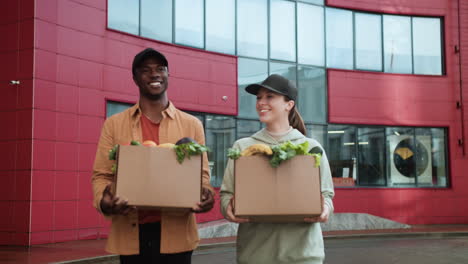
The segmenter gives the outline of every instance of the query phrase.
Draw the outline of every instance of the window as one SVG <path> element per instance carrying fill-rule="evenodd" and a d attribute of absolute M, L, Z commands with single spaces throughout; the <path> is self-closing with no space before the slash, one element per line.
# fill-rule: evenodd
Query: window
<path fill-rule="evenodd" d="M 446 149 L 446 130 L 442 128 L 385 127 L 368 127 L 341 125 L 328 125 L 325 148 L 329 161 L 334 182 L 336 186 L 355 186 L 408 187 L 448 187 Z"/>
<path fill-rule="evenodd" d="M 416 128 L 415 134 L 416 140 L 425 144 L 428 149 L 428 153 L 429 163 L 426 168 L 431 176 L 431 180 L 426 186 L 447 187 L 448 186 L 447 161 L 446 157 L 447 157 L 445 138 L 445 133 L 444 129 L 440 128 Z M 418 166 L 424 168 L 424 161 L 418 162 Z M 418 185 L 423 185 L 423 183 L 418 182 Z"/>
<path fill-rule="evenodd" d="M 326 116 L 327 101 L 326 90 L 325 71 L 323 68 L 319 68 L 306 66 L 298 66 L 297 75 L 298 73 L 298 97 L 297 104 L 299 112 L 306 123 L 326 123 L 327 114 Z"/>
<path fill-rule="evenodd" d="M 267 58 L 268 54 L 268 37 L 267 32 L 268 28 L 267 21 L 267 0 L 237 0 L 237 54 L 241 56 L 261 58 Z"/>
<path fill-rule="evenodd" d="M 222 52 L 230 54 L 235 54 L 235 0 L 206 0 L 206 49 L 213 51 Z"/>
<path fill-rule="evenodd" d="M 307 132 L 307 136 L 312 138 L 316 140 L 321 144 L 324 149 L 326 149 L 326 142 L 327 126 L 325 125 L 319 125 L 311 124 L 307 124 L 306 126 Z"/>
<path fill-rule="evenodd" d="M 324 5 L 324 0 L 300 0 L 298 1 L 305 2 L 318 5 Z"/>
<path fill-rule="evenodd" d="M 356 180 L 356 147 L 355 143 L 356 139 L 356 131 L 355 127 L 346 125 L 329 125 L 327 133 L 327 154 L 333 178 L 350 178 L 354 183 Z M 335 179 L 336 182 L 339 179 Z"/>
<path fill-rule="evenodd" d="M 442 75 L 442 58 L 441 51 L 442 53 L 441 40 L 441 28 L 440 19 L 436 18 L 429 18 L 413 17 L 412 21 L 413 31 L 413 41 L 414 63 L 414 74 L 421 74 Z"/>
<path fill-rule="evenodd" d="M 273 74 L 278 74 L 293 82 L 293 83 L 297 85 L 296 78 L 297 74 L 296 69 L 296 65 L 294 64 L 284 63 L 274 62 L 270 62 L 270 75 Z"/>
<path fill-rule="evenodd" d="M 412 53 L 411 30 L 411 17 L 383 15 L 384 41 L 384 58 L 385 64 L 384 71 L 392 73 L 401 73 L 412 74 Z"/>
<path fill-rule="evenodd" d="M 353 53 L 353 13 L 350 11 L 331 8 L 326 8 L 326 53 L 327 67 L 333 68 L 352 69 L 354 68 Z"/>
<path fill-rule="evenodd" d="M 377 15 L 360 13 L 355 13 L 355 26 L 356 58 L 356 68 L 364 70 L 382 71 L 382 30 L 381 15 Z"/>
<path fill-rule="evenodd" d="M 127 109 L 132 106 L 134 105 L 130 103 L 125 103 L 113 101 L 106 101 L 106 118 L 107 118 L 113 115 L 121 112 Z"/>
<path fill-rule="evenodd" d="M 138 1 L 120 0 L 108 0 L 108 27 L 114 29 L 133 34 L 139 35 L 139 6 Z"/>
<path fill-rule="evenodd" d="M 270 8 L 271 12 L 270 17 L 270 58 L 275 59 L 289 61 L 296 61 L 296 42 L 295 3 L 289 1 L 279 0 L 270 0 Z"/>
<path fill-rule="evenodd" d="M 259 131 L 262 127 L 260 121 L 256 120 L 246 120 L 238 119 L 237 122 L 237 139 L 248 137 Z"/>
<path fill-rule="evenodd" d="M 444 70 L 442 53 L 443 43 L 442 19 L 433 17 L 417 17 L 366 13 L 336 8 L 323 8 L 323 0 L 164 0 L 156 2 L 149 0 L 108 0 L 108 24 L 110 28 L 163 41 L 249 58 L 268 59 L 286 62 L 297 62 L 302 65 L 353 70 L 353 69 L 394 73 L 413 74 L 442 75 Z"/>
<path fill-rule="evenodd" d="M 386 182 L 385 163 L 386 159 L 385 150 L 385 128 L 371 128 L 359 127 L 357 137 L 357 151 L 358 155 L 357 159 L 358 163 L 357 165 L 358 175 L 358 184 L 362 186 L 385 186 Z"/>
<path fill-rule="evenodd" d="M 172 6 L 172 0 L 162 0 L 158 1 L 150 0 L 140 0 L 141 6 L 141 17 L 140 19 L 141 27 L 140 31 L 142 36 L 159 40 L 167 42 L 173 42 L 172 30 L 173 32 L 172 23 L 172 13 L 173 15 Z"/>
<path fill-rule="evenodd" d="M 258 117 L 255 106 L 256 106 L 256 97 L 253 95 L 246 92 L 245 89 L 248 85 L 255 83 L 260 83 L 268 77 L 268 65 L 266 61 L 250 59 L 240 58 L 238 60 L 238 101 L 238 117 L 245 118 L 258 119 Z"/>
<path fill-rule="evenodd" d="M 297 37 L 298 53 L 298 62 L 302 64 L 306 64 L 318 66 L 324 66 L 325 62 L 325 58 L 324 53 L 325 53 L 324 40 L 324 11 L 323 7 L 315 6 L 301 3 L 297 3 L 297 17 L 298 33 Z"/>
<path fill-rule="evenodd" d="M 181 44 L 199 48 L 204 48 L 204 0 L 175 0 L 175 43 Z"/>
<path fill-rule="evenodd" d="M 213 115 L 205 115 L 205 125 L 204 123 L 206 139 L 206 145 L 212 150 L 208 154 L 208 158 L 210 162 L 211 178 L 211 182 L 212 186 L 217 187 L 221 186 L 225 168 L 227 163 L 227 149 L 231 147 L 235 140 L 235 119 L 229 116 Z"/>

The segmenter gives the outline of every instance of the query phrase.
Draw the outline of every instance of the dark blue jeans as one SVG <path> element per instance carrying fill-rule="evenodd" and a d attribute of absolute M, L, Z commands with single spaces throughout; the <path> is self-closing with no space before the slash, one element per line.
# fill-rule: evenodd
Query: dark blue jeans
<path fill-rule="evenodd" d="M 136 263 L 141 264 L 149 263 L 153 264 L 190 264 L 191 262 L 192 251 L 173 254 L 160 254 L 160 245 L 161 227 L 159 222 L 155 223 L 143 224 L 139 225 L 139 231 L 140 255 L 121 255 L 120 260 L 121 264 L 132 264 Z"/>

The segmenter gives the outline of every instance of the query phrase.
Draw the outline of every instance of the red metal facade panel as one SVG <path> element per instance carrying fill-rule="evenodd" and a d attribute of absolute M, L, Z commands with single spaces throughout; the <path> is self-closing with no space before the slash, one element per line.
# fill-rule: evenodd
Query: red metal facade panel
<path fill-rule="evenodd" d="M 375 124 L 396 126 L 400 125 L 415 126 L 447 126 L 454 121 L 456 108 L 454 108 L 456 96 L 452 78 L 445 76 L 432 77 L 426 76 L 415 76 L 338 70 L 328 69 L 329 108 L 329 122 L 334 123 Z M 437 109 L 437 111 L 428 111 L 428 109 Z"/>
<path fill-rule="evenodd" d="M 328 69 L 329 111 L 329 122 L 334 123 L 363 124 L 374 125 L 448 127 L 448 135 L 449 163 L 451 187 L 446 189 L 336 189 L 336 212 L 359 212 L 372 214 L 411 224 L 466 223 L 468 219 L 467 201 L 468 195 L 465 190 L 468 186 L 465 174 L 468 168 L 467 156 L 462 154 L 462 150 L 457 141 L 462 138 L 461 125 L 461 111 L 456 108 L 456 102 L 460 100 L 458 54 L 454 52 L 454 46 L 458 44 L 457 1 L 432 0 L 428 1 L 373 1 L 327 0 L 329 6 L 384 13 L 411 15 L 444 16 L 444 31 L 446 76 L 428 76 L 389 74 Z M 468 50 L 468 32 L 462 29 L 461 33 L 462 53 L 464 45 Z M 461 21 L 468 21 L 468 4 L 461 8 Z M 462 66 L 468 62 L 468 55 L 462 55 Z M 468 72 L 462 70 L 462 78 L 468 81 Z M 466 28 L 468 24 L 461 22 L 462 28 Z M 468 120 L 465 114 L 465 126 Z M 464 96 L 465 106 L 468 101 Z M 465 130 L 465 139 L 468 134 Z"/>
<path fill-rule="evenodd" d="M 21 85 L 4 89 L 0 112 L 1 119 L 8 128 L 0 132 L 0 176 L 6 189 L 0 192 L 0 209 L 8 216 L 0 225 L 0 244 L 35 244 L 107 237 L 110 224 L 96 213 L 92 205 L 90 178 L 99 132 L 104 119 L 106 99 L 133 102 L 137 101 L 138 91 L 132 80 L 130 66 L 134 55 L 145 47 L 153 47 L 163 52 L 169 60 L 170 77 L 169 96 L 178 107 L 186 110 L 235 115 L 237 110 L 237 61 L 235 57 L 157 42 L 106 29 L 106 0 L 53 0 L 47 1 L 21 0 L 4 0 L 0 9 L 0 35 L 9 37 L 0 43 L 0 80 L 3 84 L 12 79 L 20 79 Z M 468 196 L 465 191 L 468 184 L 464 171 L 468 171 L 468 163 L 456 141 L 461 138 L 461 111 L 454 106 L 462 93 L 464 105 L 468 105 L 468 92 L 466 88 L 460 92 L 459 81 L 458 55 L 452 51 L 458 43 L 457 0 L 446 1 L 440 0 L 385 0 L 327 0 L 329 6 L 382 13 L 413 15 L 444 16 L 446 76 L 419 76 L 336 70 L 328 70 L 329 108 L 329 122 L 336 123 L 380 125 L 440 126 L 448 128 L 449 162 L 452 187 L 447 189 L 336 189 L 336 212 L 354 212 L 369 213 L 411 224 L 462 223 L 468 221 Z M 462 80 L 468 84 L 468 12 L 468 3 L 460 0 Z M 196 215 L 199 221 L 221 219 L 218 195 L 214 210 L 208 214 Z M 465 107 L 464 121 L 468 121 L 468 112 Z M 465 128 L 465 139 L 468 138 L 468 128 Z"/>
<path fill-rule="evenodd" d="M 93 1 L 85 0 L 76 1 L 66 0 L 37 1 L 35 9 L 32 0 L 23 0 L 15 4 L 13 0 L 1 5 L 18 10 L 20 5 L 31 4 L 21 12 L 22 21 L 19 32 L 16 26 L 6 22 L 15 20 L 6 14 L 0 22 L 0 34 L 16 36 L 0 45 L 0 59 L 11 61 L 10 65 L 1 64 L 0 75 L 4 80 L 14 75 L 31 77 L 34 69 L 34 80 L 29 82 L 31 89 L 24 100 L 16 92 L 7 93 L 8 102 L 20 102 L 29 108 L 29 112 L 21 111 L 21 117 L 29 116 L 29 122 L 21 122 L 15 114 L 6 117 L 15 129 L 2 132 L 1 139 L 16 139 L 15 135 L 20 134 L 35 141 L 29 144 L 33 151 L 32 157 L 22 159 L 29 162 L 29 170 L 32 162 L 32 184 L 24 185 L 32 187 L 31 198 L 27 197 L 32 208 L 31 225 L 31 239 L 22 244 L 47 243 L 107 236 L 109 223 L 103 220 L 92 206 L 92 196 L 90 180 L 96 147 L 104 117 L 106 99 L 132 103 L 138 101 L 138 89 L 132 80 L 131 65 L 134 55 L 146 47 L 153 47 L 164 53 L 169 61 L 170 76 L 168 93 L 171 100 L 181 109 L 195 111 L 233 115 L 237 114 L 237 59 L 233 56 L 224 55 L 157 42 L 106 29 L 106 0 Z M 22 236 L 12 236 L 5 233 L 0 239 L 8 244 L 15 244 Z M 4 142 L 14 151 L 20 143 Z M 0 109 L 10 110 L 17 105 L 3 104 Z M 22 130 L 29 129 L 31 134 L 33 126 L 35 131 L 28 137 Z M 9 180 L 14 180 L 15 174 L 4 173 Z M 14 163 L 15 155 L 6 157 Z M 3 203 L 7 208 L 15 206 L 10 203 Z M 14 50 L 17 46 L 24 47 L 18 52 Z M 20 195 L 26 199 L 27 192 Z M 15 170 L 11 166 L 3 169 Z M 31 18 L 35 11 L 35 20 Z M 17 67 L 20 73 L 14 72 Z M 0 116 L 8 114 L 0 112 Z"/>
<path fill-rule="evenodd" d="M 0 197 L 0 205 L 4 211 L 7 219 L 2 224 L 0 231 L 0 245 L 12 244 L 23 245 L 29 245 L 30 204 L 31 188 L 32 115 L 33 75 L 33 28 L 34 1 L 28 0 L 6 0 L 1 2 L 0 15 L 0 33 L 2 37 L 0 44 L 0 82 L 2 89 L 2 100 L 0 108 L 0 119 L 2 123 L 2 132 L 0 132 L 0 160 L 1 158 L 0 173 L 4 192 Z M 17 85 L 9 85 L 12 80 L 21 82 Z"/>

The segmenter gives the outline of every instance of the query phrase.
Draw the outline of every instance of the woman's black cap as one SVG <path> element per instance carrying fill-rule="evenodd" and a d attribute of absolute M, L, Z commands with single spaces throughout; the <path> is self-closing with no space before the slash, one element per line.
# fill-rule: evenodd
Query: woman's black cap
<path fill-rule="evenodd" d="M 138 68 L 145 59 L 150 58 L 155 58 L 164 66 L 168 67 L 168 62 L 165 56 L 161 53 L 154 49 L 150 48 L 147 48 L 135 55 L 132 65 L 132 72 L 134 76 L 136 72 L 135 73 L 136 68 Z"/>
<path fill-rule="evenodd" d="M 297 89 L 294 83 L 280 75 L 276 74 L 273 74 L 268 77 L 260 84 L 252 84 L 246 87 L 245 89 L 248 93 L 256 95 L 260 88 L 264 88 L 274 92 L 278 93 L 287 97 L 290 99 L 295 101 L 297 97 Z"/>

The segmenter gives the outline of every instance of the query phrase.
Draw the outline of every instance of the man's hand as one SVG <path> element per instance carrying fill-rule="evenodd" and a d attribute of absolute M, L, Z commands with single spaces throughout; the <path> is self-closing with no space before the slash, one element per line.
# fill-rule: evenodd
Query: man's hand
<path fill-rule="evenodd" d="M 210 190 L 204 187 L 202 189 L 202 198 L 201 202 L 198 202 L 192 209 L 193 212 L 197 213 L 201 213 L 210 211 L 213 207 L 215 202 L 214 197 Z"/>
<path fill-rule="evenodd" d="M 132 206 L 128 206 L 128 200 L 121 199 L 120 197 L 116 196 L 115 196 L 110 192 L 111 184 L 108 184 L 104 190 L 103 192 L 103 196 L 100 203 L 101 211 L 106 215 L 128 215 L 131 211 L 136 210 L 136 207 Z"/>
<path fill-rule="evenodd" d="M 308 218 L 304 218 L 304 221 L 307 222 L 311 223 L 318 222 L 322 222 L 324 223 L 328 221 L 330 214 L 330 208 L 326 205 L 324 201 L 324 197 L 322 195 L 321 199 L 322 205 L 322 212 L 320 216 Z"/>
<path fill-rule="evenodd" d="M 234 197 L 232 197 L 226 209 L 226 219 L 231 222 L 240 223 L 245 223 L 249 222 L 249 219 L 247 218 L 243 218 L 235 217 L 234 212 Z"/>

